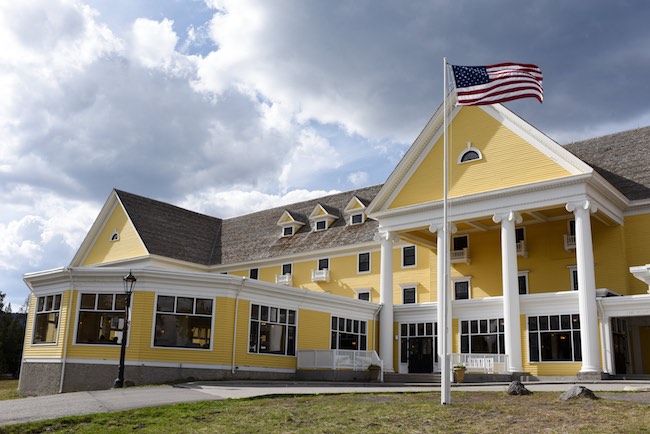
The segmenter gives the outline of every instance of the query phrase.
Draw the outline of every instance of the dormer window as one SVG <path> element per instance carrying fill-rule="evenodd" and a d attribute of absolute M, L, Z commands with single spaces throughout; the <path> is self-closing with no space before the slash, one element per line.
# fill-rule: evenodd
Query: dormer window
<path fill-rule="evenodd" d="M 459 155 L 458 160 L 458 164 L 467 163 L 472 161 L 481 160 L 482 158 L 482 153 L 478 149 L 471 146 L 471 142 L 467 142 L 467 148 Z"/>
<path fill-rule="evenodd" d="M 350 224 L 353 225 L 362 224 L 364 221 L 364 215 L 363 213 L 359 213 L 357 214 L 352 214 L 350 218 Z"/>
<path fill-rule="evenodd" d="M 118 234 L 117 230 L 113 232 L 110 238 L 110 241 L 119 241 L 120 237 L 119 236 L 119 232 Z"/>
<path fill-rule="evenodd" d="M 280 218 L 276 224 L 282 228 L 281 237 L 290 237 L 294 235 L 305 223 L 296 219 L 290 212 L 285 210 Z"/>
<path fill-rule="evenodd" d="M 319 231 L 323 231 L 329 228 L 336 219 L 338 219 L 338 211 L 327 206 L 317 204 L 312 212 L 309 217 L 309 219 L 315 232 Z"/>
<path fill-rule="evenodd" d="M 356 225 L 363 224 L 366 218 L 365 211 L 366 207 L 365 203 L 355 196 L 350 200 L 344 210 L 344 214 L 349 217 L 349 225 Z"/>

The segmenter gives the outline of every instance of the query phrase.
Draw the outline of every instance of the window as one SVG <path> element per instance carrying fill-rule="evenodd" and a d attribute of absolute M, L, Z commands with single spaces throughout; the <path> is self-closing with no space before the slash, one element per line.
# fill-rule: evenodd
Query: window
<path fill-rule="evenodd" d="M 210 348 L 213 299 L 187 297 L 165 296 L 159 295 L 157 298 L 154 346 L 165 347 L 208 349 Z"/>
<path fill-rule="evenodd" d="M 364 253 L 360 253 L 358 256 L 358 273 L 365 273 L 370 272 L 370 254 L 371 253 L 368 252 Z"/>
<path fill-rule="evenodd" d="M 290 263 L 286 264 L 283 264 L 281 268 L 282 272 L 282 275 L 291 275 L 292 273 L 292 264 Z"/>
<path fill-rule="evenodd" d="M 84 344 L 121 344 L 125 320 L 125 294 L 104 294 L 82 293 L 80 299 L 79 313 L 76 342 Z"/>
<path fill-rule="evenodd" d="M 529 317 L 528 320 L 530 362 L 561 361 L 582 361 L 581 350 L 580 325 L 579 315 L 575 314 L 556 315 Z"/>
<path fill-rule="evenodd" d="M 416 265 L 416 246 L 405 246 L 402 250 L 402 267 L 412 267 Z"/>
<path fill-rule="evenodd" d="M 575 236 L 575 220 L 569 220 L 568 225 L 569 235 L 574 236 Z"/>
<path fill-rule="evenodd" d="M 249 278 L 257 280 L 259 277 L 259 269 L 257 268 L 251 268 L 249 272 Z"/>
<path fill-rule="evenodd" d="M 459 164 L 482 159 L 482 154 L 479 149 L 473 148 L 469 142 L 468 147 L 462 151 L 458 158 L 458 164 Z"/>
<path fill-rule="evenodd" d="M 408 286 L 410 287 L 404 287 L 403 290 L 403 304 L 413 304 L 417 302 L 417 298 L 416 287 L 412 286 Z"/>
<path fill-rule="evenodd" d="M 525 232 L 523 227 L 521 228 L 517 228 L 515 229 L 516 241 L 518 243 L 522 241 L 525 241 Z"/>
<path fill-rule="evenodd" d="M 293 234 L 293 227 L 289 226 L 283 228 L 282 236 L 285 237 L 292 236 Z"/>
<path fill-rule="evenodd" d="M 320 220 L 315 222 L 316 223 L 315 230 L 318 231 L 322 231 L 326 229 L 327 229 L 327 222 L 324 220 Z"/>
<path fill-rule="evenodd" d="M 110 239 L 110 241 L 119 241 L 119 233 L 116 231 L 114 231 L 111 236 Z"/>
<path fill-rule="evenodd" d="M 461 236 L 453 237 L 452 243 L 453 249 L 451 250 L 456 251 L 461 251 L 466 248 L 468 248 L 468 235 L 465 235 Z"/>
<path fill-rule="evenodd" d="M 328 270 L 329 268 L 329 259 L 327 258 L 323 258 L 318 260 L 318 270 Z"/>
<path fill-rule="evenodd" d="M 36 313 L 35 317 L 33 342 L 34 344 L 47 343 L 56 343 L 57 337 L 61 300 L 61 294 L 54 295 L 42 296 L 37 298 Z"/>
<path fill-rule="evenodd" d="M 295 310 L 251 304 L 251 308 L 249 346 L 249 353 L 288 355 L 295 355 L 296 339 L 296 314 Z"/>
<path fill-rule="evenodd" d="M 370 301 L 370 291 L 361 291 L 357 292 L 357 297 L 359 300 Z"/>
<path fill-rule="evenodd" d="M 350 350 L 367 350 L 367 326 L 366 321 L 349 319 L 335 316 L 331 316 L 331 349 Z"/>
<path fill-rule="evenodd" d="M 528 294 L 528 272 L 519 272 L 518 277 L 518 291 L 519 295 Z"/>
<path fill-rule="evenodd" d="M 578 284 L 578 280 L 577 267 L 575 266 L 571 266 L 569 267 L 570 275 L 570 281 L 571 289 L 575 291 L 579 290 Z"/>
<path fill-rule="evenodd" d="M 470 299 L 470 281 L 467 277 L 466 279 L 458 279 L 453 281 L 454 287 L 454 299 L 457 300 Z"/>
<path fill-rule="evenodd" d="M 353 225 L 362 224 L 364 221 L 364 215 L 361 213 L 357 213 L 359 214 L 355 214 L 351 215 L 351 225 Z"/>
<path fill-rule="evenodd" d="M 505 354 L 504 325 L 504 318 L 497 318 L 494 319 L 465 320 L 461 321 L 461 353 L 486 354 Z"/>

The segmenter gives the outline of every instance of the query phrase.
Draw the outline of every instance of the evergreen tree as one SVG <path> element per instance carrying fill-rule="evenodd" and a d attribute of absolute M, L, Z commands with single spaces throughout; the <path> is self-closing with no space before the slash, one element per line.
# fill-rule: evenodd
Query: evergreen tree
<path fill-rule="evenodd" d="M 10 303 L 5 307 L 4 302 L 5 294 L 0 291 L 0 374 L 10 373 L 15 377 L 19 375 L 25 329 L 24 314 L 13 314 Z"/>

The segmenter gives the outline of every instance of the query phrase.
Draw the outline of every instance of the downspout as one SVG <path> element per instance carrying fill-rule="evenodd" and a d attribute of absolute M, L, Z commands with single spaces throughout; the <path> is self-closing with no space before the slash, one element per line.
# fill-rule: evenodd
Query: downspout
<path fill-rule="evenodd" d="M 70 318 L 73 316 L 71 311 L 72 307 L 72 302 L 74 290 L 74 281 L 72 273 L 72 269 L 68 267 L 66 269 L 68 272 L 71 286 L 70 288 L 69 303 L 68 305 L 66 326 L 64 332 L 63 352 L 62 361 L 61 373 L 60 380 L 60 385 L 58 393 L 63 393 L 63 385 L 65 374 L 66 363 L 68 343 L 68 336 L 70 325 Z"/>
<path fill-rule="evenodd" d="M 241 283 L 238 290 L 237 289 L 235 305 L 234 322 L 233 337 L 232 350 L 231 373 L 234 374 L 236 369 L 235 370 L 236 356 L 237 323 L 238 315 L 238 310 L 240 294 L 243 288 L 246 281 L 246 277 L 242 277 Z"/>

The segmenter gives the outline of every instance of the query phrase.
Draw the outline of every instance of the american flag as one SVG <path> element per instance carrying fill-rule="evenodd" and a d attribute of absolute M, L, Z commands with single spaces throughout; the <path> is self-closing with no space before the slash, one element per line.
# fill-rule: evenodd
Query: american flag
<path fill-rule="evenodd" d="M 516 99 L 531 97 L 543 102 L 542 73 L 538 66 L 530 64 L 505 63 L 486 66 L 465 66 L 451 65 L 456 84 L 457 98 L 457 105 L 486 105 L 505 102 Z"/>

